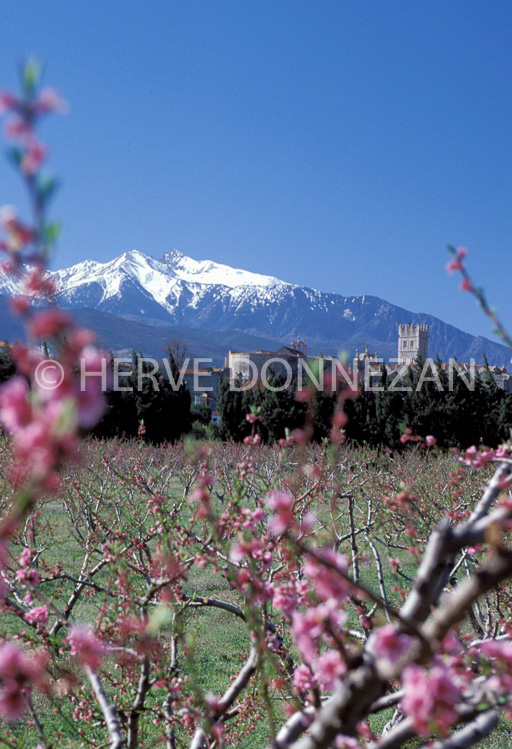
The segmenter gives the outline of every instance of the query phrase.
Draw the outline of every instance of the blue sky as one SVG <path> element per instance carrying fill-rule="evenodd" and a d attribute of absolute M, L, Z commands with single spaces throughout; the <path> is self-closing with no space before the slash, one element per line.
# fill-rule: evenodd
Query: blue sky
<path fill-rule="evenodd" d="M 53 266 L 64 267 L 88 258 L 106 261 L 133 247 L 157 257 L 174 247 L 197 259 L 206 258 L 344 295 L 372 294 L 416 312 L 429 312 L 472 333 L 490 335 L 490 327 L 468 295 L 458 291 L 458 280 L 445 274 L 446 242 L 469 247 L 468 268 L 512 329 L 512 299 L 509 274 L 512 261 L 512 5 L 506 0 L 485 3 L 472 0 L 351 0 L 165 0 L 112 2 L 55 0 L 1 0 L 0 87 L 15 85 L 17 62 L 33 53 L 46 65 L 45 82 L 56 86 L 72 105 L 68 116 L 46 120 L 41 134 L 52 150 L 51 166 L 63 181 L 52 210 L 65 226 Z M 25 205 L 12 168 L 0 161 L 0 203 Z"/>

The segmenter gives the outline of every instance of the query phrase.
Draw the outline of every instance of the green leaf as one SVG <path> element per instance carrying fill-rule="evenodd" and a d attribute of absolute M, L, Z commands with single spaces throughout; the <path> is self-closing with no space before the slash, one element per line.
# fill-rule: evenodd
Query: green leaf
<path fill-rule="evenodd" d="M 40 61 L 35 58 L 30 58 L 25 64 L 22 71 L 22 84 L 25 94 L 28 98 L 32 98 L 39 84 L 41 77 L 42 67 Z"/>
<path fill-rule="evenodd" d="M 53 176 L 45 176 L 41 174 L 38 174 L 35 180 L 36 189 L 40 198 L 45 202 L 52 196 L 59 186 L 59 181 Z"/>
<path fill-rule="evenodd" d="M 74 399 L 70 398 L 66 398 L 63 402 L 61 410 L 54 426 L 56 434 L 62 436 L 71 433 L 76 429 L 77 423 L 76 405 Z"/>
<path fill-rule="evenodd" d="M 41 236 L 44 243 L 50 245 L 55 243 L 60 233 L 61 229 L 61 224 L 57 221 L 45 223 L 42 228 L 41 232 Z"/>
<path fill-rule="evenodd" d="M 6 153 L 8 160 L 16 167 L 14 168 L 19 168 L 19 166 L 23 157 L 23 153 L 21 149 L 16 147 L 12 147 L 7 149 Z"/>
<path fill-rule="evenodd" d="M 146 628 L 146 632 L 151 636 L 156 636 L 163 627 L 172 621 L 172 615 L 168 607 L 159 604 L 152 613 Z"/>
<path fill-rule="evenodd" d="M 16 498 L 14 507 L 15 511 L 15 514 L 21 517 L 26 513 L 33 503 L 35 498 L 33 492 L 29 488 L 25 487 L 18 492 Z"/>

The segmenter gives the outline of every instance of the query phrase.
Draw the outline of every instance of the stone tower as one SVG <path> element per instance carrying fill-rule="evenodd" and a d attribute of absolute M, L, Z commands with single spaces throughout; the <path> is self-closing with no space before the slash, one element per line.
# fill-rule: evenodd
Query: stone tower
<path fill-rule="evenodd" d="M 417 324 L 415 325 L 409 324 L 399 324 L 398 335 L 398 361 L 399 365 L 403 364 L 410 365 L 414 364 L 415 359 L 419 356 L 424 359 L 428 359 L 428 342 L 429 326 Z"/>

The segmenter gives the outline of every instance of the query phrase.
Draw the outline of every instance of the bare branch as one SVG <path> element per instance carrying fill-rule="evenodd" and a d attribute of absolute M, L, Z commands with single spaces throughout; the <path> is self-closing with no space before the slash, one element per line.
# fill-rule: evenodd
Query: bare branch
<path fill-rule="evenodd" d="M 146 695 L 150 687 L 149 674 L 150 676 L 150 661 L 146 658 L 142 665 L 137 692 L 132 706 L 128 716 L 128 734 L 127 745 L 128 749 L 136 749 L 138 745 L 138 739 L 140 716 L 143 709 Z"/>
<path fill-rule="evenodd" d="M 386 605 L 385 615 L 389 623 L 391 620 L 388 609 L 389 604 L 384 579 L 382 564 L 379 553 L 375 545 L 369 536 L 367 532 L 365 532 L 366 539 L 374 556 L 375 560 L 379 584 L 379 588 L 381 596 Z"/>
<path fill-rule="evenodd" d="M 428 744 L 429 749 L 467 749 L 491 733 L 499 722 L 499 714 L 493 709 L 480 713 L 477 718 L 460 730 L 446 738 Z M 424 746 L 419 749 L 427 749 Z"/>
<path fill-rule="evenodd" d="M 466 525 L 471 526 L 486 515 L 492 505 L 496 500 L 499 494 L 504 488 L 510 484 L 510 478 L 512 471 L 512 465 L 508 463 L 504 463 L 500 465 L 487 485 L 480 500 L 477 504 L 467 521 Z"/>
<path fill-rule="evenodd" d="M 314 714 L 314 707 L 307 707 L 302 710 L 295 712 L 284 724 L 278 732 L 272 744 L 273 749 L 282 749 L 298 738 L 310 724 Z"/>
<path fill-rule="evenodd" d="M 354 516 L 354 496 L 350 494 L 349 501 L 350 536 L 352 556 L 352 571 L 353 579 L 356 584 L 359 583 L 359 575 L 358 554 Z"/>
<path fill-rule="evenodd" d="M 440 643 L 449 630 L 464 617 L 468 609 L 477 598 L 485 593 L 507 577 L 512 573 L 512 551 L 502 548 L 496 548 L 485 564 L 475 572 L 472 578 L 464 580 L 447 598 L 442 608 L 436 610 L 432 620 L 424 627 L 424 634 L 431 644 Z"/>
<path fill-rule="evenodd" d="M 120 726 L 114 706 L 110 704 L 99 678 L 95 672 L 88 666 L 84 666 L 88 678 L 106 722 L 107 729 L 110 739 L 110 749 L 119 749 L 126 744 L 126 740 L 122 735 Z"/>
<path fill-rule="evenodd" d="M 251 648 L 248 658 L 246 662 L 232 683 L 228 688 L 221 699 L 217 714 L 219 715 L 225 712 L 233 703 L 247 685 L 251 677 L 255 671 L 258 663 L 258 654 L 256 648 Z"/>
<path fill-rule="evenodd" d="M 416 624 L 425 620 L 430 613 L 431 607 L 437 600 L 454 565 L 451 557 L 447 559 L 446 549 L 448 545 L 447 541 L 451 533 L 450 522 L 447 518 L 438 523 L 430 538 L 422 561 L 415 578 L 414 585 L 400 611 L 401 617 L 410 622 Z"/>

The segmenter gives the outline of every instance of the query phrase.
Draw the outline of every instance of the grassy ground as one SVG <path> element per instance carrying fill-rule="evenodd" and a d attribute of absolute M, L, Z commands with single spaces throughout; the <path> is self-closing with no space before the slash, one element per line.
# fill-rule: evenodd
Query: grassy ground
<path fill-rule="evenodd" d="M 381 556 L 385 584 L 391 605 L 400 605 L 400 593 L 391 589 L 397 584 L 397 576 L 389 561 L 392 556 L 399 559 L 401 572 L 407 577 L 414 577 L 418 559 L 406 550 L 388 546 L 398 540 L 405 546 L 404 529 L 409 517 L 388 517 L 384 499 L 405 488 L 411 491 L 422 511 L 422 517 L 415 516 L 417 536 L 414 542 L 421 551 L 432 524 L 448 501 L 447 474 L 456 464 L 451 456 L 426 457 L 412 452 L 407 460 L 362 449 L 348 451 L 325 471 L 326 480 L 310 505 L 320 522 L 343 535 L 349 527 L 347 501 L 339 501 L 340 489 L 353 495 L 358 522 L 367 517 L 369 495 L 373 503 L 371 535 Z M 101 499 L 100 516 L 106 528 L 121 526 L 129 533 L 143 532 L 147 517 L 138 527 L 133 511 L 146 507 L 144 484 L 132 483 L 130 475 L 156 476 L 167 496 L 180 502 L 195 468 L 172 448 L 121 448 L 117 443 L 102 445 L 91 443 L 86 449 L 83 465 L 77 469 L 71 467 L 59 498 L 45 503 L 37 528 L 36 543 L 43 546 L 46 570 L 60 565 L 75 577 L 79 575 L 84 556 L 83 519 L 69 511 L 81 500 L 93 504 Z M 220 695 L 228 686 L 249 648 L 247 626 L 229 612 L 211 608 L 195 610 L 188 627 L 193 659 L 181 661 L 183 670 L 196 680 L 201 691 Z M 34 696 L 34 706 L 42 719 L 48 737 L 60 734 L 55 746 L 71 749 L 105 737 L 98 729 L 89 726 L 85 737 L 77 734 L 78 724 L 68 701 L 57 697 L 51 703 L 42 696 Z M 253 494 L 267 491 L 276 475 L 296 489 L 301 462 L 320 462 L 323 456 L 296 452 L 287 453 L 285 466 L 276 464 L 276 453 L 265 447 L 254 457 L 255 471 L 240 506 L 253 506 Z M 230 587 L 224 576 L 193 564 L 183 591 L 201 597 L 208 596 L 241 606 L 240 597 Z M 245 457 L 243 448 L 217 445 L 212 458 L 213 469 L 220 477 L 213 496 L 213 512 L 217 516 L 224 511 L 234 468 Z M 377 595 L 380 591 L 372 552 L 362 535 L 358 537 L 361 581 Z M 0 740 L 15 737 L 20 747 L 34 747 L 37 742 L 34 730 L 27 719 L 13 726 L 0 728 Z M 73 620 L 85 623 L 95 621 L 103 597 L 85 595 L 73 611 Z M 268 721 L 262 720 L 240 741 L 243 749 L 260 749 L 269 743 Z M 72 581 L 42 583 L 41 592 L 52 597 L 62 610 L 73 588 Z M 498 730 L 478 746 L 495 749 L 510 746 L 511 725 L 503 720 Z M 468 475 L 465 490 L 468 504 L 475 500 L 485 476 Z M 141 746 L 154 746 L 162 730 L 149 722 L 143 730 Z M 3 616 L 2 634 L 7 637 L 20 629 L 19 618 Z M 372 728 L 377 731 L 392 717 L 392 710 L 371 718 Z M 95 580 L 102 585 L 109 584 L 109 571 L 107 567 Z M 190 504 L 184 503 L 180 519 L 183 523 L 191 516 Z M 118 473 L 107 472 L 102 461 L 106 455 Z M 340 545 L 340 551 L 350 555 L 349 539 Z M 410 749 L 423 743 L 414 739 L 406 745 Z M 350 625 L 358 625 L 355 612 L 348 621 Z M 189 740 L 180 733 L 180 741 L 186 746 Z M 282 714 L 281 705 L 276 705 L 277 714 Z M 399 582 L 408 587 L 404 577 Z"/>

